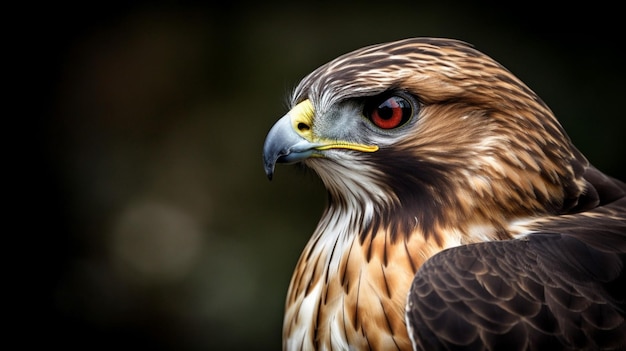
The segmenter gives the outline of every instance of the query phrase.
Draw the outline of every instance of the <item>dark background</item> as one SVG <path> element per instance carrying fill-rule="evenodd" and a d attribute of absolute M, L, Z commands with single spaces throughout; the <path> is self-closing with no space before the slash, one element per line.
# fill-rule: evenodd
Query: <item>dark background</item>
<path fill-rule="evenodd" d="M 10 305 L 19 311 L 12 323 L 21 346 L 41 345 L 83 350 L 139 348 L 153 350 L 202 350 L 279 349 L 284 298 L 293 267 L 323 208 L 324 191 L 316 177 L 289 167 L 279 167 L 273 183 L 266 180 L 261 161 L 262 142 L 271 125 L 286 112 L 286 95 L 304 75 L 332 58 L 365 45 L 415 36 L 451 37 L 468 41 L 506 66 L 538 93 L 555 112 L 575 143 L 598 168 L 626 180 L 624 101 L 625 97 L 622 11 L 594 2 L 591 8 L 555 7 L 542 3 L 478 2 L 454 1 L 431 3 L 412 1 L 310 2 L 304 6 L 291 3 L 258 4 L 238 1 L 215 5 L 175 1 L 113 3 L 96 1 L 85 4 L 36 5 L 22 10 L 23 17 L 8 34 L 22 36 L 14 53 L 23 68 L 13 91 L 27 96 L 15 118 L 27 120 L 28 128 L 15 147 L 32 152 L 21 161 L 19 197 L 14 207 L 26 215 L 12 234 L 26 240 L 21 246 L 7 248 L 18 256 L 9 266 L 19 281 L 7 288 L 20 296 Z"/>

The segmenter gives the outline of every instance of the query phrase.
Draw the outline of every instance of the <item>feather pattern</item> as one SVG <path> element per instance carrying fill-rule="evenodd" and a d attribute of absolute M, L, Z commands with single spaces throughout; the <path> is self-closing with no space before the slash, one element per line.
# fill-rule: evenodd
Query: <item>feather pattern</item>
<path fill-rule="evenodd" d="M 288 290 L 283 332 L 285 350 L 353 350 L 520 349 L 596 349 L 617 350 L 626 348 L 625 296 L 626 220 L 626 185 L 594 168 L 572 143 L 550 109 L 532 90 L 497 62 L 462 41 L 435 38 L 415 38 L 360 48 L 327 63 L 304 78 L 291 95 L 292 106 L 308 99 L 313 104 L 310 137 L 378 146 L 377 152 L 361 152 L 344 148 L 329 148 L 301 161 L 319 175 L 330 194 L 327 208 L 297 264 Z M 368 99 L 397 92 L 415 99 L 414 116 L 405 126 L 392 130 L 377 130 L 362 111 Z"/>

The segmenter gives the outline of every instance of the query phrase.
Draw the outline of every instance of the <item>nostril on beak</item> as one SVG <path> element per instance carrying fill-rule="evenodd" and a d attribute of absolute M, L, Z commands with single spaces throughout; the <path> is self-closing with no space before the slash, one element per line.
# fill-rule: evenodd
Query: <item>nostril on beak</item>
<path fill-rule="evenodd" d="M 310 126 L 305 123 L 301 122 L 297 125 L 298 130 L 302 132 L 305 132 L 310 130 Z"/>

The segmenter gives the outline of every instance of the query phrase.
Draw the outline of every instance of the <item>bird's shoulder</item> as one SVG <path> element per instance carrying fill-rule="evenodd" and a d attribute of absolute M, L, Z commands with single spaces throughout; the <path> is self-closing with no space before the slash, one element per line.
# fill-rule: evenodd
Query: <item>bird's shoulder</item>
<path fill-rule="evenodd" d="M 407 309 L 407 320 L 413 340 L 417 340 L 417 349 L 444 349 L 461 346 L 471 349 L 495 348 L 526 349 L 626 349 L 625 297 L 626 290 L 626 184 L 603 174 L 591 166 L 585 172 L 585 190 L 566 213 L 544 217 L 536 221 L 531 232 L 515 239 L 471 244 L 444 250 L 427 261 L 417 273 L 409 293 Z"/>

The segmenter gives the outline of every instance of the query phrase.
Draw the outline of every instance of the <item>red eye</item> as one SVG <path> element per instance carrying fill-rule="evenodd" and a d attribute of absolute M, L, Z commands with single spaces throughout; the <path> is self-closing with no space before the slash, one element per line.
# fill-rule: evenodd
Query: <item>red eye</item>
<path fill-rule="evenodd" d="M 411 116 L 412 110 L 411 105 L 405 98 L 398 96 L 392 96 L 380 103 L 374 105 L 370 112 L 366 114 L 373 123 L 380 128 L 385 129 L 390 129 L 398 127 L 407 122 Z"/>

